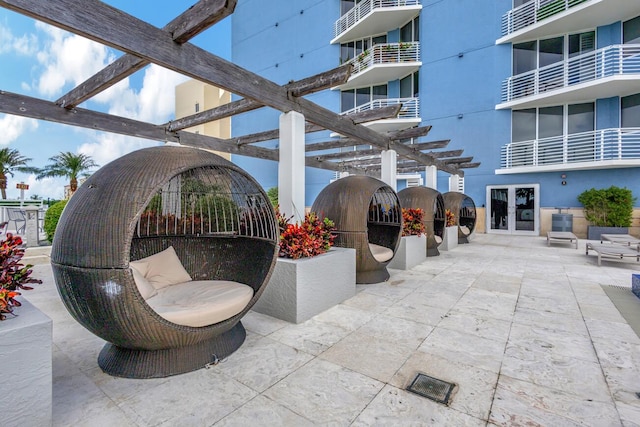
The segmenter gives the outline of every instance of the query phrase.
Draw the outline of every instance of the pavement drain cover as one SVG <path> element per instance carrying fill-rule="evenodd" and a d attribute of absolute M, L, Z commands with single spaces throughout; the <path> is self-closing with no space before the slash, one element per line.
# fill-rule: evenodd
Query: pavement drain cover
<path fill-rule="evenodd" d="M 430 399 L 443 404 L 448 405 L 453 390 L 456 384 L 451 383 L 429 376 L 425 374 L 419 373 L 407 388 L 408 391 Z"/>

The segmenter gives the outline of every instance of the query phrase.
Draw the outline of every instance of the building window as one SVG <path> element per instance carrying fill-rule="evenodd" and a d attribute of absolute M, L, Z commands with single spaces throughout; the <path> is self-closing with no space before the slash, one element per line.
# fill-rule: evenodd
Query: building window
<path fill-rule="evenodd" d="M 640 93 L 621 98 L 621 127 L 626 128 L 636 127 L 640 127 Z"/>
<path fill-rule="evenodd" d="M 387 84 L 373 86 L 341 91 L 341 111 L 343 112 L 348 111 L 377 99 L 387 99 L 387 92 L 388 94 Z"/>
<path fill-rule="evenodd" d="M 340 59 L 340 64 L 344 63 L 357 56 L 367 50 L 372 46 L 379 44 L 383 44 L 387 42 L 387 35 L 378 35 L 380 36 L 371 37 L 350 42 L 341 44 Z"/>
<path fill-rule="evenodd" d="M 513 75 L 516 75 L 528 72 L 537 68 L 537 41 L 532 41 L 528 42 L 513 44 Z"/>
<path fill-rule="evenodd" d="M 419 41 L 419 16 L 400 28 L 400 42 L 415 42 Z"/>
<path fill-rule="evenodd" d="M 623 44 L 640 44 L 640 16 L 636 17 L 623 23 Z"/>
<path fill-rule="evenodd" d="M 565 60 L 594 50 L 596 43 L 596 34 L 594 30 L 585 32 L 550 38 L 514 44 L 512 49 L 513 61 L 513 76 L 517 75 L 560 62 Z"/>
<path fill-rule="evenodd" d="M 564 135 L 569 135 L 593 131 L 595 128 L 595 105 L 592 101 L 588 103 L 574 104 L 563 106 L 556 106 L 535 108 L 512 111 L 512 142 L 519 142 L 556 137 Z M 640 94 L 638 94 L 638 105 L 640 106 Z M 638 116 L 640 119 L 640 108 L 638 110 Z"/>
<path fill-rule="evenodd" d="M 195 111 L 196 113 L 200 111 L 200 108 L 199 103 L 196 102 L 195 105 Z"/>
<path fill-rule="evenodd" d="M 400 79 L 400 98 L 410 98 L 419 96 L 419 74 L 420 73 L 416 72 Z"/>

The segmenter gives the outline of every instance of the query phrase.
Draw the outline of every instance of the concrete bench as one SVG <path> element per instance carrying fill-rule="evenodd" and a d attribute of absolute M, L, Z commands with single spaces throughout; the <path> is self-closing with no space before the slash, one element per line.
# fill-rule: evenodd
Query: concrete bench
<path fill-rule="evenodd" d="M 547 246 L 550 246 L 550 242 L 557 242 L 575 244 L 576 249 L 578 249 L 578 238 L 571 232 L 548 231 L 547 234 Z"/>

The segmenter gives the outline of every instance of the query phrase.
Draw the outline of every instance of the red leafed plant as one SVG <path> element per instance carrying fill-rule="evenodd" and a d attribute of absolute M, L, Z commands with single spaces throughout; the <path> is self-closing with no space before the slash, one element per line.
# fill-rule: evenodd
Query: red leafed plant
<path fill-rule="evenodd" d="M 276 213 L 280 229 L 279 250 L 279 257 L 295 259 L 306 257 L 312 257 L 327 252 L 333 244 L 335 237 L 332 233 L 335 229 L 334 222 L 326 218 L 320 219 L 316 214 L 312 212 L 305 215 L 305 220 L 301 223 L 288 223 L 292 218 L 286 218 L 276 207 Z"/>
<path fill-rule="evenodd" d="M 0 242 L 0 263 L 2 267 L 0 274 L 0 320 L 4 320 L 7 314 L 13 314 L 13 308 L 22 304 L 14 298 L 19 295 L 18 289 L 29 290 L 33 288 L 25 285 L 36 283 L 42 283 L 41 280 L 28 277 L 32 274 L 31 264 L 24 265 L 20 262 L 24 254 L 24 249 L 20 246 L 23 244 L 21 237 L 7 233 L 6 239 Z"/>
<path fill-rule="evenodd" d="M 455 214 L 453 213 L 448 209 L 447 208 L 445 212 L 446 222 L 446 227 L 456 226 Z"/>
<path fill-rule="evenodd" d="M 425 227 L 423 221 L 424 211 L 419 208 L 402 208 L 403 224 L 402 232 L 402 236 L 408 236 L 415 235 L 419 236 L 425 233 Z"/>

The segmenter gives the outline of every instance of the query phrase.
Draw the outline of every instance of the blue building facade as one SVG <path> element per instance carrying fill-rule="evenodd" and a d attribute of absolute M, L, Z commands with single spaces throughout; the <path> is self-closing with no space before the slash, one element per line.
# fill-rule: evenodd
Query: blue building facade
<path fill-rule="evenodd" d="M 640 193 L 640 2 L 624 0 L 382 0 L 273 1 L 239 0 L 232 22 L 232 61 L 280 84 L 307 77 L 351 61 L 356 70 L 346 85 L 309 96 L 313 101 L 336 112 L 355 111 L 398 102 L 406 107 L 400 118 L 370 125 L 381 132 L 419 125 L 433 125 L 431 132 L 417 143 L 450 138 L 447 150 L 464 149 L 464 156 L 471 156 L 481 166 L 465 170 L 464 192 L 486 210 L 488 231 L 539 232 L 539 208 L 580 207 L 577 196 L 586 189 L 612 186 L 629 187 L 637 197 Z M 278 127 L 279 112 L 267 108 L 232 118 L 232 131 L 235 136 Z M 233 160 L 257 178 L 267 188 L 278 185 L 276 163 L 233 156 Z M 335 175 L 331 172 L 307 168 L 306 204 L 310 206 L 318 193 Z M 438 173 L 438 191 L 449 191 L 448 173 Z M 307 143 L 330 139 L 327 132 L 307 135 Z M 507 222 L 503 211 L 515 216 Z M 277 140 L 264 143 L 273 147 Z"/>

